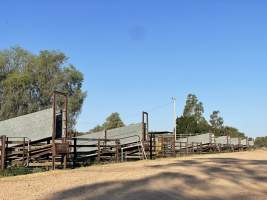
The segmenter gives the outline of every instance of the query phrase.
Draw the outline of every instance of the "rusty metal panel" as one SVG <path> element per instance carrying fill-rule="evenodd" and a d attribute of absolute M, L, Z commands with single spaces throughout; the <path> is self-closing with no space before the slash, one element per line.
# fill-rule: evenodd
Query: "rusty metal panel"
<path fill-rule="evenodd" d="M 54 147 L 55 153 L 55 155 L 64 154 L 65 154 L 69 153 L 70 147 L 69 148 L 69 143 L 67 142 L 65 143 L 55 143 L 55 149 Z"/>
<path fill-rule="evenodd" d="M 45 110 L 44 110 L 29 114 L 10 119 L 2 121 L 0 121 L 0 135 L 5 135 L 8 137 L 27 137 L 31 139 L 32 140 L 36 140 L 52 136 L 52 126 L 53 116 L 52 109 L 47 109 Z"/>

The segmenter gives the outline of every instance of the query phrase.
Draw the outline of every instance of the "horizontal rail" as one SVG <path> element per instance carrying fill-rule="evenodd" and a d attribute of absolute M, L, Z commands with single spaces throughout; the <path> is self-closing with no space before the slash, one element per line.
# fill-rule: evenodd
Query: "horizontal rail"
<path fill-rule="evenodd" d="M 117 139 L 106 139 L 98 138 L 100 139 L 94 138 L 84 138 L 74 137 L 71 139 L 77 139 L 79 141 L 102 141 L 106 142 L 104 141 L 109 142 L 115 142 L 119 140 Z"/>

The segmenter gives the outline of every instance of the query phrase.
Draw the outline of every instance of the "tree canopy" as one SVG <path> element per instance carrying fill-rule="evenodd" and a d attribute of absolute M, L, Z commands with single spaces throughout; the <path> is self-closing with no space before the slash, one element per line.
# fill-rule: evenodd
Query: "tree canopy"
<path fill-rule="evenodd" d="M 222 117 L 220 115 L 220 111 L 213 111 L 211 115 L 210 116 L 210 120 L 209 120 L 212 130 L 216 135 L 220 135 L 222 133 L 224 121 Z"/>
<path fill-rule="evenodd" d="M 267 136 L 263 137 L 257 137 L 255 141 L 255 146 L 258 147 L 267 147 Z"/>
<path fill-rule="evenodd" d="M 4 120 L 10 118 L 30 113 L 44 109 L 51 106 L 51 95 L 54 90 L 61 91 L 67 93 L 69 98 L 68 102 L 69 124 L 68 123 L 69 128 L 73 128 L 76 122 L 77 117 L 80 113 L 83 102 L 86 96 L 86 93 L 82 91 L 83 74 L 76 69 L 73 65 L 67 63 L 68 59 L 64 53 L 56 51 L 49 51 L 47 50 L 41 51 L 37 56 L 20 47 L 15 47 L 6 50 L 0 51 L 0 120 Z"/>
<path fill-rule="evenodd" d="M 193 94 L 189 94 L 187 97 L 186 102 L 183 113 L 183 115 L 176 120 L 177 128 L 177 134 L 189 134 L 193 135 L 201 133 L 205 133 L 208 132 L 209 128 L 208 122 L 206 120 L 203 116 L 204 110 L 203 103 L 198 100 L 197 96 Z"/>
<path fill-rule="evenodd" d="M 120 117 L 119 113 L 115 112 L 113 113 L 109 116 L 107 117 L 105 122 L 101 125 L 98 125 L 94 128 L 89 131 L 91 132 L 96 132 L 104 130 L 108 130 L 116 128 L 124 127 L 125 125 L 121 118 Z"/>
<path fill-rule="evenodd" d="M 187 97 L 183 113 L 183 115 L 177 118 L 176 122 L 177 128 L 177 134 L 180 135 L 184 135 L 182 134 L 189 135 L 195 135 L 203 133 L 213 132 L 216 136 L 224 135 L 228 135 L 232 137 L 245 137 L 245 134 L 240 132 L 239 130 L 233 127 L 228 126 L 224 126 L 224 121 L 222 117 L 220 115 L 220 111 L 213 111 L 208 122 L 203 115 L 204 113 L 204 108 L 203 103 L 198 100 L 197 96 L 193 94 L 189 94 Z"/>

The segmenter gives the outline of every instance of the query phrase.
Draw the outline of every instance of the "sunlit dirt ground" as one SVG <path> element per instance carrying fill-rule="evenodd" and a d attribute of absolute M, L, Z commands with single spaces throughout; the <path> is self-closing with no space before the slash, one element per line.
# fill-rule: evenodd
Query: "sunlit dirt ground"
<path fill-rule="evenodd" d="M 267 151 L 257 150 L 258 151 L 204 155 L 200 155 L 188 157 L 163 159 L 152 161 L 144 161 L 96 166 L 72 170 L 48 172 L 23 176 L 3 178 L 0 179 L 0 199 L 38 199 L 57 200 L 61 199 L 66 200 L 72 199 L 103 200 L 120 200 L 124 199 L 135 200 L 160 200 L 165 199 L 169 200 L 176 199 L 200 200 L 204 199 L 211 200 L 217 199 L 226 200 L 230 199 L 239 200 L 258 199 L 267 200 Z"/>

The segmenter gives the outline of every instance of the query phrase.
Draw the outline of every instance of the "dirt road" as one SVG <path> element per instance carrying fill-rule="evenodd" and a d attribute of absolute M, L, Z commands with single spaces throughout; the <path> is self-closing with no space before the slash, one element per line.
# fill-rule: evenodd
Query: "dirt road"
<path fill-rule="evenodd" d="M 228 153 L 222 154 L 204 155 L 189 157 L 164 159 L 153 161 L 144 161 L 128 163 L 104 165 L 65 171 L 58 171 L 15 177 L 4 178 L 0 179 L 0 199 L 37 199 L 56 200 L 60 199 L 67 200 L 73 199 L 104 200 L 120 200 L 124 199 L 135 200 L 160 200 L 185 199 L 190 200 L 201 199 L 211 200 L 218 199 L 223 200 L 232 199 L 239 200 L 258 199 L 267 200 L 267 151 L 253 151 L 251 152 Z"/>

